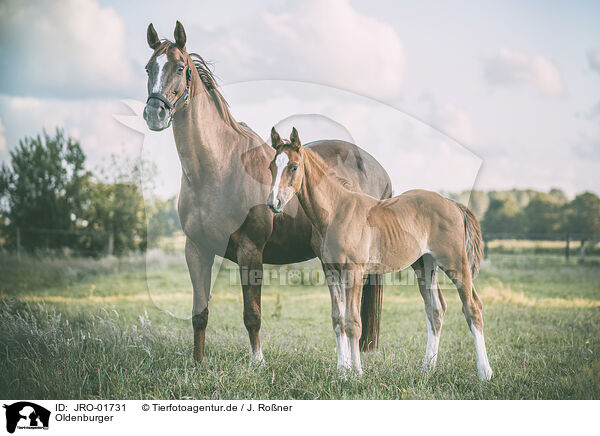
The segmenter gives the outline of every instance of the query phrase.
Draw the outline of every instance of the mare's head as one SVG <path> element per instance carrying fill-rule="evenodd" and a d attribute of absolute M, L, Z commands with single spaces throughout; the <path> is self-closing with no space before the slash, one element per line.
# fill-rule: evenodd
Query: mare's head
<path fill-rule="evenodd" d="M 270 169 L 272 176 L 272 182 L 271 191 L 267 200 L 267 204 L 272 211 L 276 213 L 281 213 L 288 202 L 300 189 L 304 175 L 304 171 L 303 148 L 300 141 L 297 130 L 293 128 L 289 141 L 281 139 L 277 132 L 273 126 L 271 133 L 271 142 L 273 147 L 276 151 L 275 157 L 270 164 Z"/>
<path fill-rule="evenodd" d="M 160 40 L 152 24 L 147 27 L 147 40 L 150 47 L 154 51 L 146 66 L 148 77 L 148 97 L 143 116 L 148 126 L 152 130 L 159 131 L 169 127 L 174 113 L 183 103 L 189 99 L 189 91 L 193 64 L 185 48 L 186 38 L 185 30 L 178 20 L 174 32 L 175 42 Z"/>

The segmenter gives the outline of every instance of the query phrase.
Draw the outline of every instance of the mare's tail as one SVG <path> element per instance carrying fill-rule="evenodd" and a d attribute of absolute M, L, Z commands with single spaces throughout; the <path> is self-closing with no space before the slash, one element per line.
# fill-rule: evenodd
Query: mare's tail
<path fill-rule="evenodd" d="M 380 327 L 383 292 L 383 274 L 368 274 L 363 287 L 361 306 L 362 333 L 359 343 L 361 351 L 374 351 L 378 345 L 378 339 Z"/>

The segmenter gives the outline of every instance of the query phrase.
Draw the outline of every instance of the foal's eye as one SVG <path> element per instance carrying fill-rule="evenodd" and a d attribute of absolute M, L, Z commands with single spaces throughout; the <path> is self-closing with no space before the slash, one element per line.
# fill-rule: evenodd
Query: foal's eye
<path fill-rule="evenodd" d="M 184 66 L 179 66 L 177 69 L 177 73 L 181 74 L 184 70 Z"/>
<path fill-rule="evenodd" d="M 298 165 L 297 164 L 294 164 L 290 165 L 290 171 L 292 172 L 296 172 L 298 168 Z"/>
<path fill-rule="evenodd" d="M 146 67 L 145 70 L 148 76 L 150 73 L 149 67 Z"/>

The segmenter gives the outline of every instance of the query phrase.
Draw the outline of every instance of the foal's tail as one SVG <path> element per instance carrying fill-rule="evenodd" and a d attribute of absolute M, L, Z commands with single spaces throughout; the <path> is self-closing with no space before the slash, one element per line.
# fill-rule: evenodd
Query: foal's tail
<path fill-rule="evenodd" d="M 457 202 L 456 203 L 457 205 L 462 212 L 464 217 L 466 244 L 466 252 L 473 279 L 477 276 L 484 253 L 484 245 L 482 237 L 481 230 L 478 220 L 469 208 Z"/>

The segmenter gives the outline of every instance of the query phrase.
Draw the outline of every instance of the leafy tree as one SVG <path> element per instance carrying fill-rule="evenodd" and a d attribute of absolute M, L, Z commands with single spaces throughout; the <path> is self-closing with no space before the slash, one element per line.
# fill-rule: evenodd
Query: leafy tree
<path fill-rule="evenodd" d="M 569 202 L 568 198 L 564 192 L 560 189 L 556 188 L 552 188 L 549 192 L 549 194 L 558 204 L 563 205 Z"/>
<path fill-rule="evenodd" d="M 87 243 L 86 249 L 95 252 L 102 253 L 108 251 L 108 234 L 113 234 L 114 240 L 114 254 L 122 254 L 127 251 L 145 249 L 146 245 L 146 230 L 143 197 L 135 184 L 94 182 L 91 186 L 89 204 L 84 214 L 84 218 L 87 223 L 87 228 L 96 232 Z"/>
<path fill-rule="evenodd" d="M 53 137 L 44 130 L 41 136 L 27 137 L 20 141 L 19 146 L 10 152 L 10 165 L 3 163 L 0 169 L 0 210 L 5 222 L 5 231 L 8 244 L 14 246 L 17 226 L 21 231 L 21 243 L 24 248 L 44 247 L 53 248 L 72 245 L 77 237 L 64 231 L 75 230 L 77 217 L 81 215 L 88 192 L 90 173 L 84 169 L 85 157 L 78 141 L 72 138 L 67 138 L 62 130 L 57 129 Z M 51 231 L 32 233 L 34 229 L 50 229 Z"/>
<path fill-rule="evenodd" d="M 600 198 L 596 195 L 590 192 L 586 192 L 577 196 L 569 203 L 564 208 L 566 219 L 566 223 L 565 230 L 571 233 L 587 233 L 600 234 Z"/>
<path fill-rule="evenodd" d="M 87 242 L 86 250 L 101 253 L 108 251 L 108 234 L 112 234 L 114 239 L 113 253 L 118 255 L 130 250 L 145 250 L 147 243 L 146 219 L 144 200 L 140 186 L 145 186 L 145 190 L 152 193 L 155 168 L 153 163 L 143 160 L 137 160 L 113 154 L 105 165 L 97 168 L 95 176 L 90 188 L 90 196 L 84 212 L 84 221 L 86 228 L 98 233 Z"/>
<path fill-rule="evenodd" d="M 149 216 L 148 223 L 148 246 L 154 246 L 160 237 L 166 237 L 171 236 L 176 232 L 181 230 L 181 227 L 176 206 L 177 201 L 175 196 L 174 196 L 166 200 L 162 200 L 156 196 L 149 204 L 146 210 Z"/>
<path fill-rule="evenodd" d="M 563 228 L 563 215 L 562 206 L 553 194 L 539 193 L 528 203 L 524 210 L 525 215 L 528 225 L 528 232 L 535 233 L 557 233 Z"/>
<path fill-rule="evenodd" d="M 505 198 L 492 198 L 483 220 L 482 226 L 485 232 L 492 233 L 520 233 L 526 231 L 526 223 L 525 216 L 514 198 L 510 196 Z"/>

